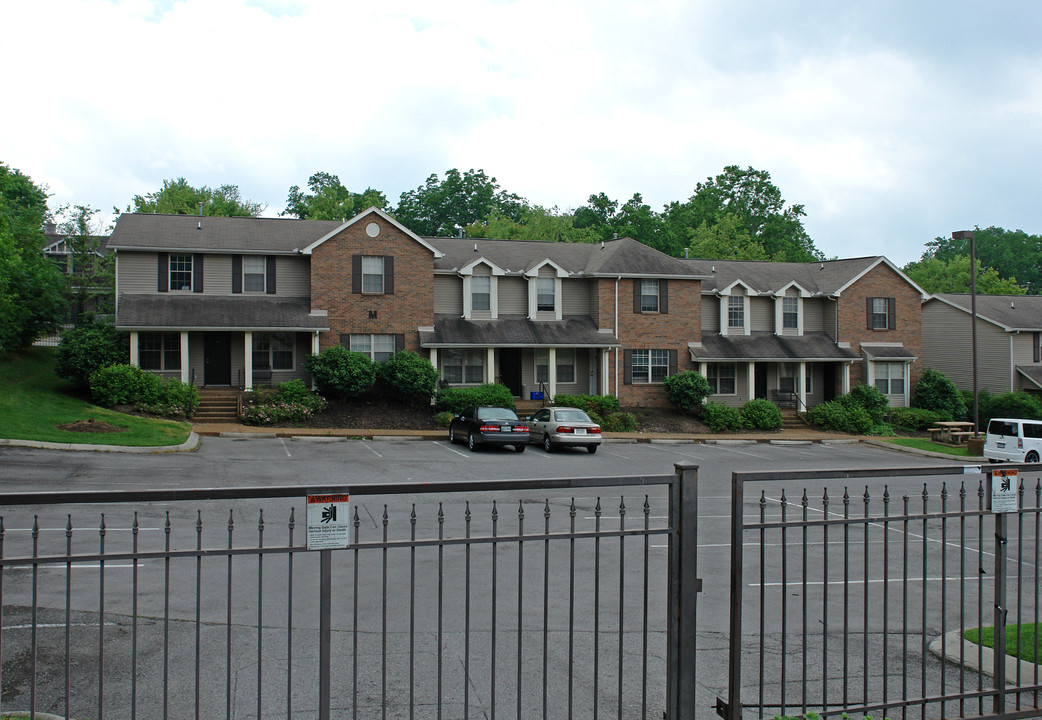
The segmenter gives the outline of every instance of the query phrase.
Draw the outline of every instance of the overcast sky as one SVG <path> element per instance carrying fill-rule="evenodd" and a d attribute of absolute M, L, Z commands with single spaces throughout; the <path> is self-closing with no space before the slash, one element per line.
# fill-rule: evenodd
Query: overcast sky
<path fill-rule="evenodd" d="M 392 200 L 450 168 L 483 169 L 505 188 L 539 205 L 575 208 L 599 191 L 623 202 L 638 191 L 654 209 L 689 197 L 697 183 L 733 164 L 769 171 L 788 202 L 804 204 L 809 235 L 827 256 L 885 255 L 901 265 L 918 258 L 926 241 L 958 229 L 993 225 L 1042 234 L 1042 41 L 1042 2 L 866 2 L 642 0 L 638 2 L 547 0 L 360 2 L 331 0 L 41 0 L 3 3 L 0 13 L 6 62 L 0 117 L 0 159 L 51 191 L 51 206 L 73 202 L 111 211 L 181 175 L 195 186 L 233 184 L 273 216 L 283 209 L 289 189 L 319 170 L 336 174 L 351 191 L 377 187 Z"/>

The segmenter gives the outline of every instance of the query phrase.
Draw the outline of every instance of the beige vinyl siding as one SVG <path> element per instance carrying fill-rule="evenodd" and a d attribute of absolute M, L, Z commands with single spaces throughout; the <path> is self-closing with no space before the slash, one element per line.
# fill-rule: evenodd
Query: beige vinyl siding
<path fill-rule="evenodd" d="M 588 302 L 589 304 L 589 313 L 595 324 L 599 327 L 600 317 L 600 298 L 599 294 L 600 286 L 600 281 L 593 280 L 587 283 L 587 288 L 589 292 Z"/>
<path fill-rule="evenodd" d="M 701 299 L 701 326 L 703 334 L 720 332 L 720 297 L 702 294 Z"/>
<path fill-rule="evenodd" d="M 122 294 L 158 293 L 158 257 L 156 253 L 120 251 L 118 255 L 119 276 L 118 281 L 118 291 Z"/>
<path fill-rule="evenodd" d="M 823 299 L 821 302 L 823 322 L 823 328 L 827 335 L 835 340 L 838 338 L 838 302 L 828 299 Z"/>
<path fill-rule="evenodd" d="M 573 315 L 588 315 L 590 307 L 588 286 L 591 282 L 582 280 L 573 280 L 565 278 L 562 283 L 562 290 L 563 300 L 562 311 L 564 316 Z"/>
<path fill-rule="evenodd" d="M 947 375 L 959 389 L 971 389 L 973 385 L 972 368 L 970 315 L 934 299 L 922 305 L 922 365 L 924 369 L 931 368 Z M 994 395 L 1010 391 L 1010 375 L 1011 367 L 1009 335 L 1001 329 L 989 322 L 978 319 L 977 328 L 978 358 L 978 388 L 985 388 Z"/>
<path fill-rule="evenodd" d="M 204 332 L 189 332 L 189 356 L 190 370 L 195 370 L 195 384 L 201 386 L 204 380 Z"/>
<path fill-rule="evenodd" d="M 276 288 L 278 296 L 295 297 L 305 297 L 310 296 L 310 265 L 307 259 L 288 256 L 278 256 L 276 260 Z"/>
<path fill-rule="evenodd" d="M 205 255 L 204 260 L 204 280 L 203 285 L 205 295 L 232 295 L 232 255 Z M 278 292 L 282 290 L 280 279 L 276 276 L 276 288 Z M 276 269 L 277 274 L 280 268 L 277 260 Z M 263 293 L 248 293 L 252 295 L 257 295 Z M 304 291 L 303 295 L 310 294 Z"/>
<path fill-rule="evenodd" d="M 750 330 L 753 332 L 762 331 L 775 332 L 775 302 L 774 298 L 769 296 L 765 297 L 751 296 L 747 300 L 747 306 L 750 317 L 745 320 L 750 323 Z"/>
<path fill-rule="evenodd" d="M 825 331 L 825 301 L 817 298 L 805 298 L 802 303 L 803 321 L 803 325 L 804 333 L 817 332 Z"/>
<path fill-rule="evenodd" d="M 434 275 L 434 312 L 438 314 L 448 314 L 462 316 L 463 312 L 463 290 L 462 279 L 454 275 L 440 275 Z"/>
<path fill-rule="evenodd" d="M 528 315 L 528 283 L 526 279 L 521 277 L 499 277 L 498 284 L 499 315 Z"/>

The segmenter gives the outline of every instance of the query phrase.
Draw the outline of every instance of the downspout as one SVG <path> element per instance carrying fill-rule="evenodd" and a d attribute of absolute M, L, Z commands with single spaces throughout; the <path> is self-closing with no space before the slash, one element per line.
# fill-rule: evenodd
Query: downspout
<path fill-rule="evenodd" d="M 1010 339 L 1009 356 L 1010 360 L 1009 364 L 1010 370 L 1010 387 L 1009 392 L 1015 392 L 1014 387 L 1015 382 L 1014 355 L 1014 345 L 1013 336 L 1021 334 L 1020 333 L 1019 329 L 1010 334 Z"/>
<path fill-rule="evenodd" d="M 615 282 L 614 301 L 614 331 L 617 342 L 619 339 L 619 325 L 618 302 L 618 286 L 622 276 L 618 276 Z M 619 378 L 619 347 L 616 343 L 615 351 L 614 394 L 618 399 L 619 391 Z"/>

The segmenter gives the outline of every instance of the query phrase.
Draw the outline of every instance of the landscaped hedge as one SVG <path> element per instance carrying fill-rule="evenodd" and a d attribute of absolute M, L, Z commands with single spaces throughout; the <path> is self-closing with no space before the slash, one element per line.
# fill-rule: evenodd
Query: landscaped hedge
<path fill-rule="evenodd" d="M 741 416 L 745 426 L 751 428 L 769 430 L 781 428 L 783 424 L 783 418 L 780 409 L 773 403 L 765 398 L 757 398 L 747 402 L 741 409 Z"/>
<path fill-rule="evenodd" d="M 282 422 L 300 423 L 308 420 L 327 408 L 327 402 L 320 396 L 311 391 L 302 380 L 296 379 L 282 383 L 275 389 L 256 390 L 247 394 L 242 416 L 243 423 L 251 425 L 266 425 Z"/>
<path fill-rule="evenodd" d="M 807 414 L 808 420 L 813 424 L 829 430 L 854 434 L 867 434 L 873 426 L 872 418 L 865 409 L 855 403 L 835 400 L 822 403 L 810 409 Z"/>
<path fill-rule="evenodd" d="M 557 393 L 553 399 L 554 405 L 564 407 L 574 407 L 584 410 L 589 414 L 593 413 L 603 418 L 620 411 L 620 404 L 618 398 L 613 395 L 603 395 L 573 394 Z"/>
<path fill-rule="evenodd" d="M 368 355 L 350 351 L 342 345 L 336 345 L 327 348 L 317 355 L 310 355 L 305 362 L 305 368 L 312 376 L 323 393 L 331 396 L 345 398 L 356 397 L 369 391 L 374 385 L 376 378 L 376 366 Z"/>
<path fill-rule="evenodd" d="M 446 388 L 439 391 L 435 407 L 436 411 L 449 411 L 455 415 L 470 406 L 487 406 L 507 408 L 513 410 L 515 406 L 514 399 L 510 391 L 506 386 L 499 384 L 486 384 L 478 386 Z"/>
<path fill-rule="evenodd" d="M 966 416 L 967 407 L 955 386 L 948 376 L 929 367 L 922 374 L 915 386 L 912 397 L 911 407 L 938 412 L 947 416 L 947 420 L 963 420 Z"/>
<path fill-rule="evenodd" d="M 386 362 L 378 366 L 377 375 L 382 385 L 394 395 L 405 402 L 421 404 L 428 404 L 437 391 L 439 374 L 437 370 L 428 359 L 412 351 L 403 350 L 393 354 Z"/>
<path fill-rule="evenodd" d="M 951 415 L 937 411 L 918 408 L 893 408 L 889 411 L 888 419 L 891 424 L 897 427 L 909 430 L 923 431 L 935 426 L 939 422 L 951 420 Z"/>
<path fill-rule="evenodd" d="M 58 376 L 71 381 L 79 387 L 89 387 L 91 375 L 98 369 L 116 364 L 126 364 L 129 359 L 129 341 L 127 335 L 116 330 L 114 326 L 107 323 L 91 322 L 62 333 L 56 355 L 56 372 Z"/>
<path fill-rule="evenodd" d="M 675 374 L 665 379 L 664 384 L 669 402 L 676 407 L 686 412 L 698 414 L 702 410 L 706 400 L 712 393 L 712 389 L 707 379 L 700 374 L 692 370 L 687 370 Z"/>
<path fill-rule="evenodd" d="M 702 421 L 714 432 L 732 432 L 746 427 L 741 412 L 738 408 L 715 402 L 709 402 L 702 407 Z"/>
<path fill-rule="evenodd" d="M 162 380 L 159 376 L 140 368 L 124 364 L 117 364 L 97 369 L 90 375 L 89 386 L 94 403 L 104 407 L 112 407 L 118 405 L 134 405 L 138 410 L 151 414 L 169 417 L 190 417 L 198 407 L 199 399 L 198 389 L 177 379 Z"/>

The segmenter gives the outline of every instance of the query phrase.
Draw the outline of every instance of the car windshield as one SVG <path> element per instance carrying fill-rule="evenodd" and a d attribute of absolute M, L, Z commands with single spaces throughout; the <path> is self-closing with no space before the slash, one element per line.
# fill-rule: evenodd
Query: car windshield
<path fill-rule="evenodd" d="M 518 420 L 516 414 L 511 410 L 503 408 L 480 408 L 477 415 L 478 419 L 485 420 Z"/>
<path fill-rule="evenodd" d="M 563 410 L 555 412 L 555 420 L 558 422 L 581 422 L 588 423 L 592 422 L 588 415 L 584 412 L 579 410 Z"/>

